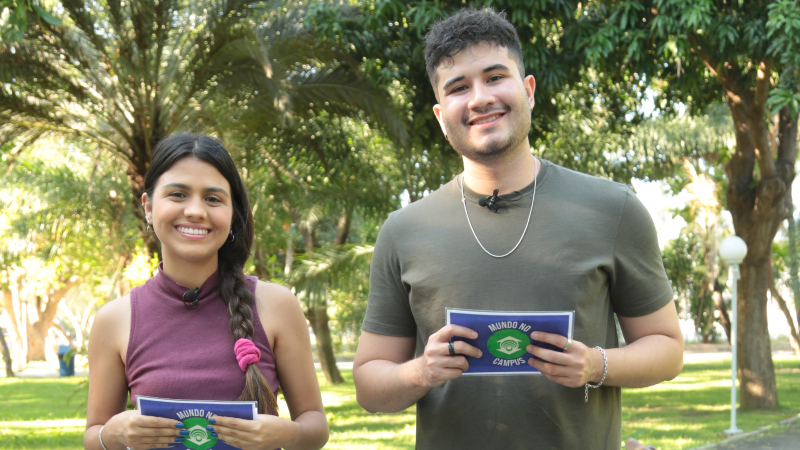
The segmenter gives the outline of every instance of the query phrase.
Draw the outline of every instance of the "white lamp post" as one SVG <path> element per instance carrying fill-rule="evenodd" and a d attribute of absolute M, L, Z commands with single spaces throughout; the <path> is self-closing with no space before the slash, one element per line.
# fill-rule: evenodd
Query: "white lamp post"
<path fill-rule="evenodd" d="M 743 432 L 736 425 L 736 397 L 737 393 L 736 389 L 737 367 L 737 288 L 739 277 L 739 265 L 743 260 L 747 253 L 747 246 L 745 242 L 737 236 L 731 236 L 724 239 L 720 245 L 719 252 L 721 259 L 727 263 L 730 267 L 730 277 L 732 285 L 732 306 L 731 335 L 732 364 L 731 406 L 731 428 L 725 431 L 726 434 L 735 434 Z"/>

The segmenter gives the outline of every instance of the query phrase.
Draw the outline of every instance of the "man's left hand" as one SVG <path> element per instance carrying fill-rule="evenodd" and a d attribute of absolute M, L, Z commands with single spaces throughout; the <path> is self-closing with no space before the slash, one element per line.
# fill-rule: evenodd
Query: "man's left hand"
<path fill-rule="evenodd" d="M 590 348 L 578 341 L 572 340 L 569 348 L 562 353 L 531 344 L 526 349 L 529 353 L 545 361 L 529 358 L 528 363 L 542 373 L 545 377 L 554 382 L 569 387 L 583 387 L 587 382 L 598 383 L 602 377 L 604 369 L 603 355 L 596 348 Z M 530 337 L 537 341 L 546 343 L 562 349 L 567 346 L 568 339 L 564 336 L 556 334 L 541 332 L 533 332 Z"/>
<path fill-rule="evenodd" d="M 245 450 L 270 450 L 284 446 L 279 436 L 284 420 L 274 415 L 259 414 L 255 420 L 247 420 L 228 417 L 214 416 L 214 422 L 210 426 L 217 435 L 218 439 L 232 446 Z"/>

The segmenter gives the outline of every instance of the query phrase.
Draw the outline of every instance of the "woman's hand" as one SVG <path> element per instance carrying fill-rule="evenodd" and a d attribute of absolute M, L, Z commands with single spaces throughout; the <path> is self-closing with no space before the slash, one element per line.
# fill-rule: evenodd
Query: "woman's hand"
<path fill-rule="evenodd" d="M 102 438 L 106 448 L 112 448 L 111 442 L 117 442 L 133 450 L 141 450 L 157 448 L 166 448 L 183 441 L 183 436 L 189 433 L 184 428 L 183 424 L 172 419 L 141 415 L 139 411 L 128 410 L 114 416 L 104 425 Z"/>
<path fill-rule="evenodd" d="M 289 445 L 289 439 L 287 425 L 292 425 L 292 422 L 273 415 L 259 414 L 255 420 L 247 420 L 229 417 L 215 416 L 210 420 L 209 429 L 215 437 L 229 445 L 245 450 L 271 450 Z"/>

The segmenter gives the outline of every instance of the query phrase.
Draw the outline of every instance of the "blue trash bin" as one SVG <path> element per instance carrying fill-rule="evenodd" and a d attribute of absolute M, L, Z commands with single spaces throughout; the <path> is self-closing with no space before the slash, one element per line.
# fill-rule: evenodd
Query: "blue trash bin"
<path fill-rule="evenodd" d="M 74 368 L 74 354 L 65 359 L 64 356 L 73 348 L 69 345 L 60 345 L 58 348 L 58 353 L 60 369 L 59 374 L 61 377 L 70 376 L 74 376 L 75 373 Z"/>

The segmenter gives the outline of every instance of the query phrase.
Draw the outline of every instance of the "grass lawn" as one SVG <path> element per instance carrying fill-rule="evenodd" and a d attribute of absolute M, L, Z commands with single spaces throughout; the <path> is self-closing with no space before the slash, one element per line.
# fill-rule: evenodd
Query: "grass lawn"
<path fill-rule="evenodd" d="M 730 428 L 730 360 L 717 362 L 686 364 L 681 375 L 672 381 L 645 389 L 624 389 L 622 397 L 623 439 L 633 436 L 640 441 L 661 449 L 686 449 L 717 442 L 725 437 L 721 432 Z M 779 404 L 777 409 L 762 411 L 737 411 L 737 426 L 745 432 L 753 431 L 763 426 L 800 414 L 800 358 L 774 358 Z"/>
<path fill-rule="evenodd" d="M 676 380 L 646 389 L 627 389 L 623 391 L 623 438 L 634 436 L 641 441 L 663 450 L 691 448 L 724 439 L 721 432 L 730 426 L 730 362 L 686 364 L 684 371 Z M 85 399 L 79 396 L 70 397 L 82 378 L 50 379 L 0 379 L 0 449 L 81 449 L 85 413 L 80 403 Z M 351 371 L 343 371 L 345 383 L 338 386 L 326 385 L 320 375 L 324 401 L 332 436 L 326 449 L 412 449 L 414 445 L 415 408 L 396 414 L 368 415 L 356 403 Z M 800 358 L 775 359 L 780 408 L 771 411 L 739 412 L 737 425 L 747 432 L 800 413 Z M 285 415 L 287 409 L 284 403 L 281 409 Z"/>

